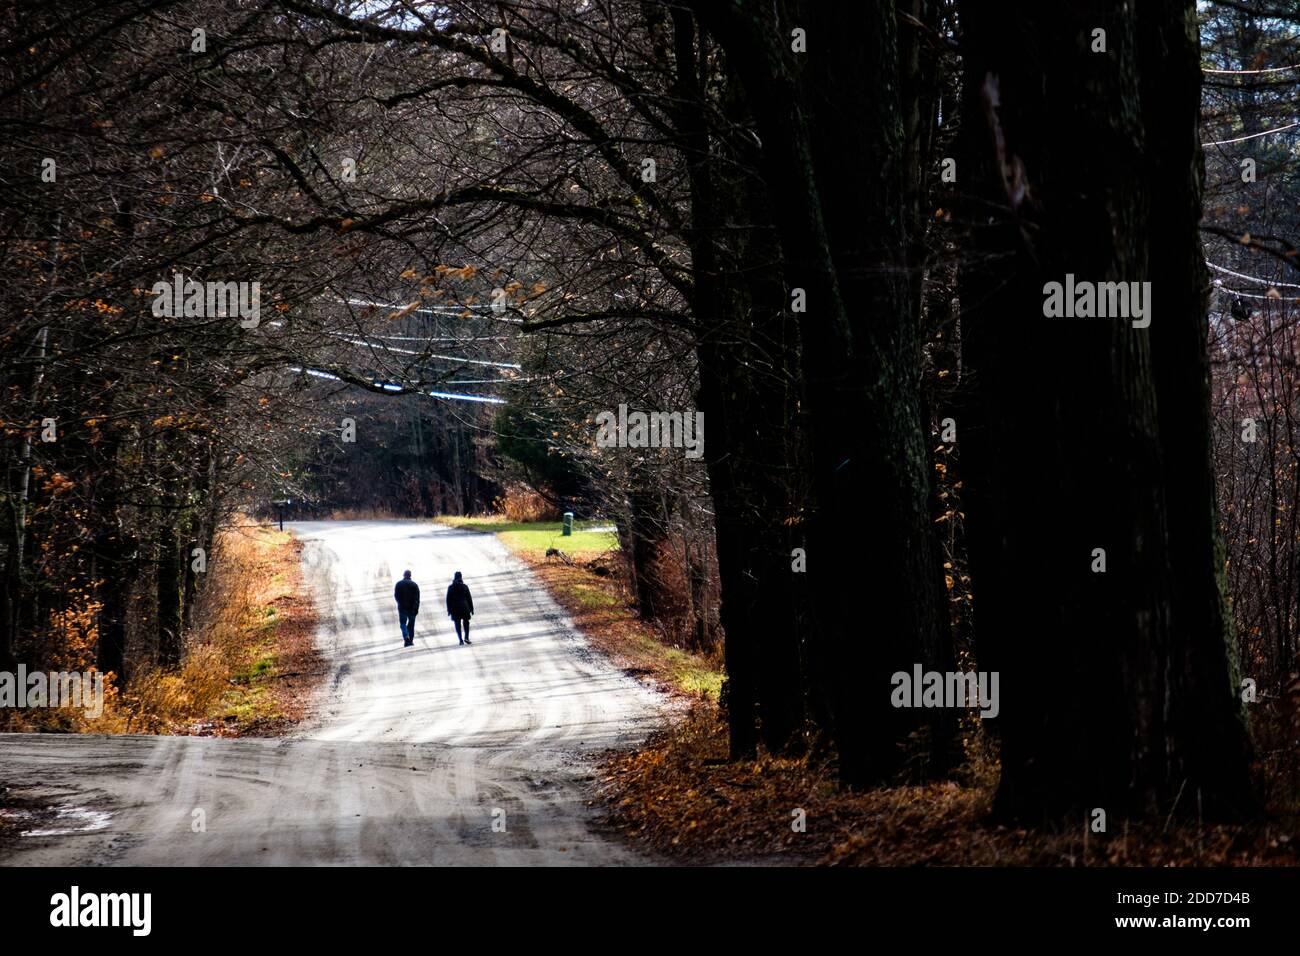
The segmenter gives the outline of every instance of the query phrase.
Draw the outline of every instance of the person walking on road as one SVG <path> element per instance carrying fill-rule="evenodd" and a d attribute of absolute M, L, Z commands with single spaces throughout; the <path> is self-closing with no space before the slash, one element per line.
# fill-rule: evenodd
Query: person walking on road
<path fill-rule="evenodd" d="M 461 645 L 466 645 L 471 643 L 469 635 L 470 629 L 470 619 L 474 610 L 471 592 L 462 579 L 462 575 L 459 571 L 454 574 L 454 580 L 448 588 L 446 600 L 448 615 L 454 622 L 458 638 Z"/>
<path fill-rule="evenodd" d="M 405 646 L 413 646 L 415 621 L 418 612 L 420 599 L 420 590 L 418 584 L 411 579 L 411 570 L 405 570 L 402 579 L 395 585 L 394 596 L 397 604 L 399 616 L 399 622 Z"/>

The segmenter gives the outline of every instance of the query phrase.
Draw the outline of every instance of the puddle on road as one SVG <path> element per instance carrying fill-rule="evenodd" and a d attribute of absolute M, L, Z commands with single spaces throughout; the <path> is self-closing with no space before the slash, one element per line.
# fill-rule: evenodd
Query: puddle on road
<path fill-rule="evenodd" d="M 20 837 L 43 837 L 69 835 L 92 832 L 107 828 L 111 820 L 111 813 L 78 806 L 61 806 L 53 808 L 53 813 L 22 809 L 0 810 L 0 817 L 19 826 L 31 825 L 30 829 L 20 829 Z"/>

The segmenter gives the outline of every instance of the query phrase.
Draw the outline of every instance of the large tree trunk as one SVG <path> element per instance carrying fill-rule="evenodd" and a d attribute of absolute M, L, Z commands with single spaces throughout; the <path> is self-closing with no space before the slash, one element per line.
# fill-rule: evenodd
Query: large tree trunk
<path fill-rule="evenodd" d="M 1001 675 L 1002 774 L 996 810 L 1012 817 L 1039 817 L 1100 807 L 1114 813 L 1168 812 L 1182 793 L 1182 810 L 1242 797 L 1245 771 L 1237 724 L 1228 718 L 1228 631 L 1217 581 L 1212 484 L 1208 469 L 1208 394 L 1203 388 L 1203 277 L 1194 262 L 1200 162 L 1196 153 L 1196 55 L 1184 49 L 1172 65 L 1150 40 L 1189 14 L 1190 3 L 1164 2 L 1140 32 L 1130 4 L 1115 0 L 1083 10 L 1025 2 L 999 8 L 970 7 L 963 16 L 966 79 L 964 168 L 973 175 L 975 221 L 995 220 L 974 235 L 975 263 L 963 276 L 963 378 L 973 388 L 965 422 L 959 422 L 980 665 Z M 1065 281 L 1068 272 L 1079 281 L 1153 282 L 1155 310 L 1150 329 L 1134 328 L 1128 318 L 1046 318 L 1044 284 Z M 1152 111 L 1170 111 L 1164 137 L 1145 127 Z M 1208 711 L 1192 736 L 1186 714 L 1202 704 Z M 1090 50 L 1096 28 L 1106 30 L 1106 54 Z M 1152 195 L 1164 189 L 1173 197 L 1160 201 L 1153 218 Z M 1158 85 L 1161 102 L 1142 101 Z M 1221 675 L 1213 694 L 1204 676 Z M 1174 427 L 1170 415 L 1195 419 Z"/>
<path fill-rule="evenodd" d="M 1199 231 L 1205 165 L 1198 128 L 1202 76 L 1196 11 L 1190 0 L 1157 0 L 1137 6 L 1142 114 L 1147 142 L 1145 176 L 1154 234 L 1149 247 L 1149 273 L 1166 321 L 1152 323 L 1150 334 L 1164 473 L 1178 640 L 1172 653 L 1171 672 L 1177 686 L 1171 703 L 1170 734 L 1177 751 L 1171 769 L 1174 776 L 1199 785 L 1198 804 L 1217 805 L 1229 813 L 1255 804 L 1249 785 L 1250 739 L 1240 694 L 1235 628 L 1226 589 L 1225 550 L 1212 469 L 1211 381 L 1207 341 L 1208 276 Z"/>
<path fill-rule="evenodd" d="M 807 528 L 808 565 L 816 618 L 813 672 L 827 677 L 842 781 L 853 786 L 890 780 L 905 758 L 900 742 L 927 726 L 936 738 L 946 720 L 933 712 L 893 708 L 890 676 L 919 664 L 928 669 L 951 668 L 951 640 L 935 539 L 928 510 L 927 431 L 921 418 L 918 377 L 918 336 L 907 282 L 895 11 L 892 2 L 867 2 L 832 8 L 812 2 L 785 4 L 777 21 L 758 3 L 720 8 L 701 1 L 695 8 L 718 36 L 745 85 L 763 144 L 762 163 L 772 215 L 780 237 L 787 284 L 805 293 L 808 310 L 799 314 L 803 389 L 811 445 L 814 509 Z M 807 29 L 809 53 L 791 51 L 791 30 Z"/>
<path fill-rule="evenodd" d="M 799 452 L 778 436 L 791 434 L 797 357 L 795 330 L 785 309 L 785 290 L 777 267 L 779 253 L 765 209 L 766 195 L 743 144 L 710 141 L 698 57 L 708 60 L 707 37 L 697 37 L 693 19 L 684 9 L 672 10 L 673 52 L 679 106 L 676 117 L 690 179 L 692 228 L 690 235 L 695 281 L 693 302 L 700 383 L 698 400 L 708 426 L 704 451 L 713 503 L 726 666 L 730 751 L 734 759 L 755 754 L 758 744 L 775 753 L 801 750 L 806 723 L 799 603 L 790 558 L 793 517 L 791 473 Z M 736 80 L 728 75 L 721 108 L 742 124 L 749 120 Z"/>
<path fill-rule="evenodd" d="M 790 433 L 790 397 L 781 380 L 793 367 L 792 343 L 780 338 L 789 323 L 777 304 L 755 302 L 745 291 L 733 287 L 714 315 L 700 314 L 700 404 L 709 427 L 706 451 L 714 509 L 721 595 L 720 619 L 724 629 L 733 756 L 749 755 L 758 740 L 772 753 L 801 749 L 806 725 L 798 576 L 791 569 L 792 532 L 791 465 L 798 453 L 778 438 Z M 767 368 L 777 374 L 757 377 L 754 368 Z"/>

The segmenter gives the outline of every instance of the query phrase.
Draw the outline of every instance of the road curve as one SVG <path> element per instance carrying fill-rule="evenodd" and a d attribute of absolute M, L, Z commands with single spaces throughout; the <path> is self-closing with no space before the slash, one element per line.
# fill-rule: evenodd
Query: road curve
<path fill-rule="evenodd" d="M 68 833 L 23 837 L 0 863 L 7 865 L 525 865 L 604 865 L 648 862 L 600 831 L 590 801 L 591 753 L 639 740 L 662 719 L 662 699 L 591 651 L 536 579 L 492 537 L 417 521 L 298 522 L 286 526 L 304 541 L 303 564 L 322 618 L 318 641 L 331 666 L 310 722 L 292 737 L 257 739 L 75 735 L 0 735 L 0 780 L 24 795 L 41 797 L 68 808 Z M 459 569 L 475 594 L 472 646 L 460 646 L 442 607 L 446 585 Z M 414 647 L 403 647 L 392 597 L 393 584 L 408 567 L 423 589 Z"/>

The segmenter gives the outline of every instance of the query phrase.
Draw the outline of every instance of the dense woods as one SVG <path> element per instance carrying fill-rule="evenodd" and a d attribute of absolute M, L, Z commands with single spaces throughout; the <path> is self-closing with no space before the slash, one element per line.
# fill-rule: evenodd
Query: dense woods
<path fill-rule="evenodd" d="M 0 15 L 1 412 L 5 461 L 0 538 L 0 666 L 95 667 L 119 681 L 184 660 L 189 621 L 219 529 L 286 500 L 296 516 L 475 514 L 531 502 L 537 517 L 569 511 L 614 522 L 638 614 L 683 648 L 724 655 L 730 756 L 814 753 L 832 758 L 846 788 L 949 776 L 974 733 L 1000 754 L 997 816 L 1036 823 L 1105 808 L 1114 816 L 1246 819 L 1295 792 L 1300 596 L 1296 225 L 1300 14 L 1271 0 L 1047 3 L 640 0 L 452 0 L 434 5 L 284 0 L 123 0 L 10 8 Z M 999 715 L 983 721 L 960 707 L 898 707 L 890 680 L 913 671 L 998 673 Z M 621 408 L 704 422 L 700 456 L 675 441 L 602 443 L 596 420 Z M 1123 284 L 1127 312 L 1103 317 L 1052 318 L 1044 295 L 1065 280 Z M 215 310 L 207 284 L 239 284 Z"/>

